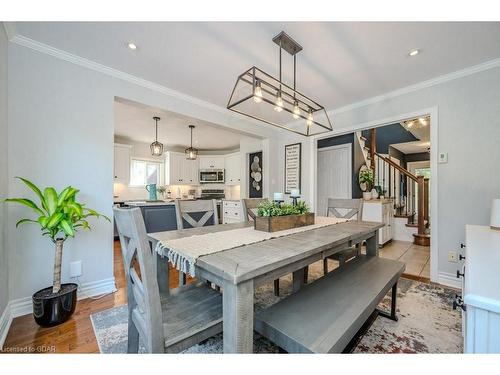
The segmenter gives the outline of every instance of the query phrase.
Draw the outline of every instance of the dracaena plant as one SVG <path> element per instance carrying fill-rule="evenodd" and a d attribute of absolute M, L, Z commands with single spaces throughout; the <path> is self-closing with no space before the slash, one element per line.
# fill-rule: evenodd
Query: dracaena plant
<path fill-rule="evenodd" d="M 90 230 L 91 228 L 87 219 L 90 217 L 102 217 L 109 221 L 109 218 L 92 209 L 85 207 L 85 204 L 77 201 L 76 197 L 79 190 L 71 186 L 66 187 L 59 193 L 52 187 L 47 187 L 43 190 L 30 181 L 24 178 L 16 177 L 35 193 L 40 203 L 38 203 L 26 198 L 12 198 L 6 199 L 6 202 L 18 203 L 28 207 L 38 216 L 34 218 L 23 218 L 16 223 L 16 227 L 29 223 L 39 225 L 43 236 L 48 236 L 55 243 L 55 254 L 53 287 L 52 291 L 54 294 L 59 292 L 61 288 L 61 268 L 62 254 L 64 241 L 70 237 L 74 237 L 78 230 Z"/>

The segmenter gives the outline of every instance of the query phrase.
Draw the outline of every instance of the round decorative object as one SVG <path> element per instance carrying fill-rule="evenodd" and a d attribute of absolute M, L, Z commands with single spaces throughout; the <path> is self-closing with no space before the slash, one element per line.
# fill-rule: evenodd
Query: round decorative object
<path fill-rule="evenodd" d="M 371 192 L 363 192 L 363 199 L 366 200 L 370 200 L 372 199 L 372 195 Z"/>
<path fill-rule="evenodd" d="M 255 156 L 251 165 L 251 171 L 253 172 L 257 172 L 261 171 L 261 167 L 260 169 L 259 162 L 260 160 L 258 156 Z"/>
<path fill-rule="evenodd" d="M 254 188 L 258 191 L 260 191 L 260 185 L 258 185 Z"/>
<path fill-rule="evenodd" d="M 253 178 L 256 180 L 254 181 L 260 182 L 262 180 L 262 176 L 261 172 L 255 172 Z"/>
<path fill-rule="evenodd" d="M 377 199 L 379 196 L 379 195 L 376 189 L 374 187 L 371 191 L 371 194 L 373 199 Z"/>

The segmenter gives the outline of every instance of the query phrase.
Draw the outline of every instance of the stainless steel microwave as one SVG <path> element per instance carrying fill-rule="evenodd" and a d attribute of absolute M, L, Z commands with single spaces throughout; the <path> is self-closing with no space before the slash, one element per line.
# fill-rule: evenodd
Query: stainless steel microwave
<path fill-rule="evenodd" d="M 201 169 L 199 172 L 199 182 L 202 183 L 224 183 L 224 170 L 222 169 Z"/>

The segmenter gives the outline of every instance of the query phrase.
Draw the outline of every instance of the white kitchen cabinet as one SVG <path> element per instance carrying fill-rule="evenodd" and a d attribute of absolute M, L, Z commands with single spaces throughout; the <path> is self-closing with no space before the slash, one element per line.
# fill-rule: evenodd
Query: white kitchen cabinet
<path fill-rule="evenodd" d="M 239 185 L 241 176 L 240 175 L 241 163 L 240 152 L 231 154 L 225 156 L 225 183 L 228 185 Z"/>
<path fill-rule="evenodd" d="M 198 160 L 187 160 L 184 153 L 166 152 L 165 169 L 166 185 L 198 185 L 198 173 L 199 165 Z"/>
<path fill-rule="evenodd" d="M 458 276 L 462 276 L 463 302 L 466 310 L 462 310 L 463 317 L 464 353 L 500 353 L 500 279 L 498 275 L 498 267 L 500 263 L 500 231 L 492 229 L 488 226 L 466 225 L 465 263 Z"/>
<path fill-rule="evenodd" d="M 237 200 L 223 200 L 222 205 L 222 219 L 224 224 L 239 222 L 243 222 L 244 220 L 242 209 L 241 201 Z"/>
<path fill-rule="evenodd" d="M 130 179 L 130 156 L 131 146 L 122 144 L 114 144 L 114 182 L 120 182 L 118 183 L 128 184 Z"/>
<path fill-rule="evenodd" d="M 202 169 L 225 169 L 225 160 L 224 156 L 206 155 L 204 156 L 199 156 L 199 168 Z"/>
<path fill-rule="evenodd" d="M 377 199 L 375 200 L 368 200 L 363 201 L 363 208 L 362 217 L 363 221 L 367 221 L 378 222 L 384 223 L 384 227 L 379 230 L 379 245 L 383 245 L 389 241 L 393 238 L 393 222 L 394 220 L 392 207 L 394 202 L 390 199 Z"/>

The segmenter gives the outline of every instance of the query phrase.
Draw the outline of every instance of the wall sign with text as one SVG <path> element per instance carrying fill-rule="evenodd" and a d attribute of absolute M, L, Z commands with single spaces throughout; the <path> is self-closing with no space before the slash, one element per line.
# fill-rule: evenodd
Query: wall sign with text
<path fill-rule="evenodd" d="M 301 142 L 296 144 L 286 145 L 285 148 L 285 193 L 288 194 L 290 193 L 292 189 L 301 189 Z"/>

